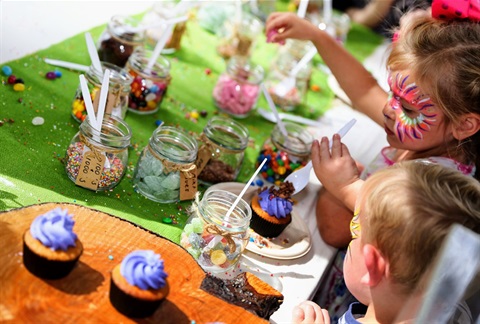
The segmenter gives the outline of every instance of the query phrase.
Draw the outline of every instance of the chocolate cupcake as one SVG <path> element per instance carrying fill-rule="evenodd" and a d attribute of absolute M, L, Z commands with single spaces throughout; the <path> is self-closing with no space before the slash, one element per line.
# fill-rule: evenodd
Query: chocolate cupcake
<path fill-rule="evenodd" d="M 25 266 L 32 274 L 45 279 L 58 279 L 64 277 L 69 274 L 76 264 L 83 251 L 83 246 L 73 231 L 74 222 L 67 210 L 57 208 L 35 218 L 30 227 L 24 234 L 23 239 L 23 262 Z"/>
<path fill-rule="evenodd" d="M 112 304 L 119 312 L 129 317 L 147 317 L 153 314 L 169 293 L 169 286 L 166 279 L 167 275 L 164 270 L 164 262 L 159 255 L 150 250 L 138 250 L 131 253 L 124 258 L 122 262 L 113 269 L 111 277 L 111 283 L 109 296 Z"/>
<path fill-rule="evenodd" d="M 256 233 L 264 237 L 272 238 L 280 235 L 285 228 L 291 223 L 292 219 L 291 213 L 293 208 L 293 201 L 290 196 L 294 193 L 293 183 L 285 182 L 280 184 L 280 188 L 273 187 L 260 189 L 258 195 L 254 196 L 251 203 L 252 215 L 250 226 Z"/>

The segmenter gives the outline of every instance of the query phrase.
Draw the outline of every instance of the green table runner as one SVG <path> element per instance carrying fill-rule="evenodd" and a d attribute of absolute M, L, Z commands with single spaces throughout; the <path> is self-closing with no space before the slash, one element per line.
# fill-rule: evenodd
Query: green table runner
<path fill-rule="evenodd" d="M 225 69 L 224 61 L 216 54 L 217 38 L 191 21 L 188 25 L 188 30 L 182 41 L 182 49 L 170 56 L 172 81 L 159 111 L 152 115 L 137 115 L 129 112 L 125 120 L 132 129 L 133 134 L 129 154 L 129 166 L 125 176 L 118 186 L 106 192 L 95 192 L 76 186 L 66 175 L 63 162 L 66 150 L 79 125 L 71 116 L 71 104 L 79 82 L 79 72 L 50 66 L 43 62 L 43 58 L 52 58 L 86 65 L 90 63 L 83 33 L 28 56 L 3 64 L 11 67 L 15 76 L 24 80 L 26 88 L 25 92 L 15 92 L 2 73 L 0 92 L 0 139 L 1 143 L 0 174 L 0 211 L 45 202 L 61 202 L 76 203 L 112 214 L 125 219 L 178 243 L 183 226 L 188 216 L 185 210 L 190 205 L 190 201 L 171 204 L 161 204 L 148 200 L 133 190 L 131 178 L 141 150 L 146 146 L 158 120 L 164 121 L 166 125 L 175 125 L 199 134 L 211 116 L 217 113 L 212 101 L 211 93 L 218 77 Z M 246 182 L 255 169 L 254 164 L 263 141 L 270 135 L 273 125 L 254 113 L 250 118 L 241 120 L 248 128 L 255 147 L 249 147 L 237 181 Z M 321 92 L 308 92 L 306 102 L 294 112 L 307 117 L 317 117 L 328 109 L 333 98 L 333 94 L 327 85 L 325 73 L 315 69 L 310 83 L 320 86 Z M 359 26 L 352 27 L 346 46 L 358 59 L 363 60 L 380 44 L 382 38 Z M 252 60 L 267 69 L 278 45 L 265 43 L 265 37 L 260 34 Z M 207 117 L 194 120 L 186 118 L 187 113 L 204 111 L 208 113 Z M 48 80 L 44 74 L 55 69 L 62 72 L 62 77 L 54 80 Z M 105 25 L 89 30 L 94 39 L 98 39 Z M 31 120 L 37 116 L 45 119 L 44 125 L 34 126 Z M 259 102 L 260 106 L 267 107 L 263 96 Z M 173 220 L 171 225 L 164 221 Z M 212 73 L 205 73 L 208 68 Z"/>

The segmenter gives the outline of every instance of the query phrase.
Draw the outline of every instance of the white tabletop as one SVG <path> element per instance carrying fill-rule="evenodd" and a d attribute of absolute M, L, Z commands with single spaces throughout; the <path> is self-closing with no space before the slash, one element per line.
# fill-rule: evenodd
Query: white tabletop
<path fill-rule="evenodd" d="M 119 14 L 131 15 L 143 12 L 151 6 L 154 1 L 22 1 L 2 0 L 0 4 L 0 63 L 7 62 L 48 47 L 67 38 L 107 22 L 112 15 Z M 263 257 L 251 252 L 246 252 L 242 263 L 248 271 L 267 274 L 261 277 L 275 286 L 280 286 L 285 297 L 284 302 L 278 311 L 274 313 L 270 319 L 271 323 L 289 323 L 291 318 L 291 310 L 297 304 L 312 297 L 324 272 L 336 250 L 326 245 L 319 236 L 314 215 L 316 195 L 321 186 L 312 172 L 309 186 L 295 197 L 299 202 L 295 207 L 295 213 L 299 215 L 310 229 L 312 240 L 312 248 L 307 254 L 299 258 L 290 260 L 279 260 Z M 373 157 L 386 143 L 383 129 L 339 100 L 335 100 L 334 105 L 320 120 L 322 127 L 309 129 L 316 138 L 326 135 L 330 136 L 353 117 L 357 118 L 357 123 L 344 140 L 353 156 L 363 163 L 368 163 Z M 384 70 L 382 65 L 385 49 L 383 45 L 366 63 L 371 71 L 378 72 L 378 78 L 383 79 Z"/>

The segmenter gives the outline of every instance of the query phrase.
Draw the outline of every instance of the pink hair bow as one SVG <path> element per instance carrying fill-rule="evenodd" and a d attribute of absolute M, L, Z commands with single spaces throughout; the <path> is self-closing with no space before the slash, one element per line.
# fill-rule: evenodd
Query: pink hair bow
<path fill-rule="evenodd" d="M 435 18 L 444 20 L 457 19 L 468 19 L 472 21 L 480 22 L 480 0 L 433 0 L 432 5 L 432 16 Z"/>

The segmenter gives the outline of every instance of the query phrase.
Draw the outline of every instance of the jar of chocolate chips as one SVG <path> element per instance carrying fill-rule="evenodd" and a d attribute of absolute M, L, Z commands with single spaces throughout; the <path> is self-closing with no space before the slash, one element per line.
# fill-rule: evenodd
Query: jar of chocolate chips
<path fill-rule="evenodd" d="M 232 119 L 226 117 L 216 116 L 210 119 L 200 135 L 200 146 L 195 164 L 197 165 L 199 182 L 209 185 L 217 183 L 234 181 L 238 174 L 242 164 L 244 156 L 244 152 L 248 144 L 249 137 L 249 133 L 246 127 Z"/>
<path fill-rule="evenodd" d="M 144 32 L 137 29 L 140 21 L 134 18 L 119 15 L 115 15 L 111 19 L 100 37 L 98 44 L 98 52 L 100 60 L 114 64 L 120 67 L 124 67 L 136 47 L 143 46 L 144 40 Z"/>

